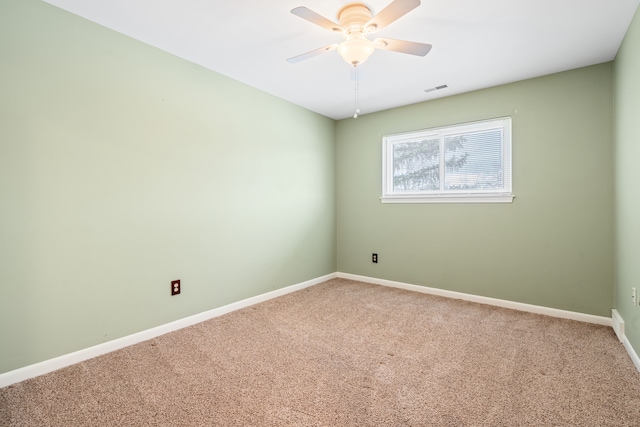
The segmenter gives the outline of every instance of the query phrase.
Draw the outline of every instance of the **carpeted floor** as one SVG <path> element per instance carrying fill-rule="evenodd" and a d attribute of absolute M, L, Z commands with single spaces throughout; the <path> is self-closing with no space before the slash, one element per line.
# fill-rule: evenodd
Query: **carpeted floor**
<path fill-rule="evenodd" d="M 330 281 L 48 374 L 0 390 L 0 426 L 640 426 L 640 375 L 610 328 L 339 279 Z"/>

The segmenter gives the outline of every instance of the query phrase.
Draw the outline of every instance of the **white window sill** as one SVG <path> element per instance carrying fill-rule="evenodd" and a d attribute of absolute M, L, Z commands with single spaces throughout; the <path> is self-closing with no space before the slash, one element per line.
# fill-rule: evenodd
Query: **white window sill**
<path fill-rule="evenodd" d="M 512 203 L 514 196 L 513 194 L 448 194 L 444 195 L 392 195 L 382 196 L 380 199 L 382 203 Z"/>

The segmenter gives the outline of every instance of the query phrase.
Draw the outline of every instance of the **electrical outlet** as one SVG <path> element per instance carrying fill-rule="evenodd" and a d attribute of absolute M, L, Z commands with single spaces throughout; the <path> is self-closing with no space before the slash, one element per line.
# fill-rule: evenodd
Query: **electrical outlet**
<path fill-rule="evenodd" d="M 378 254 L 374 253 L 372 255 L 372 263 L 378 263 Z"/>
<path fill-rule="evenodd" d="M 171 281 L 171 294 L 172 296 L 180 294 L 181 290 L 181 285 L 180 280 L 175 280 Z"/>

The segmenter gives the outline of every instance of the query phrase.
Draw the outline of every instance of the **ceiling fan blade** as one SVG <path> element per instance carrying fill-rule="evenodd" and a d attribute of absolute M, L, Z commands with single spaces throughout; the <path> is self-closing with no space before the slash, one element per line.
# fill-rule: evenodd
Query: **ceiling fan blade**
<path fill-rule="evenodd" d="M 395 0 L 377 14 L 368 22 L 365 24 L 364 28 L 369 32 L 377 31 L 387 26 L 406 14 L 417 7 L 421 4 L 421 0 Z"/>
<path fill-rule="evenodd" d="M 333 32 L 341 33 L 345 31 L 340 25 L 336 23 L 303 6 L 302 6 L 291 9 L 291 13 L 321 27 Z"/>
<path fill-rule="evenodd" d="M 429 53 L 433 45 L 422 43 L 384 38 L 378 38 L 373 41 L 376 48 L 409 54 L 420 56 L 424 56 Z"/>
<path fill-rule="evenodd" d="M 307 52 L 293 57 L 286 60 L 290 63 L 295 63 L 314 57 L 323 53 L 335 50 L 338 46 L 337 42 L 333 44 L 329 45 Z"/>

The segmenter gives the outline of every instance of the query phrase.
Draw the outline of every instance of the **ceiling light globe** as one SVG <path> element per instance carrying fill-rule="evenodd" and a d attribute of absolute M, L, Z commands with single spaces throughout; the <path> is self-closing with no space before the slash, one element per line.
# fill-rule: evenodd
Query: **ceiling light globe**
<path fill-rule="evenodd" d="M 365 62 L 374 51 L 375 47 L 373 42 L 363 37 L 361 38 L 353 38 L 346 40 L 339 45 L 338 52 L 348 64 L 356 66 Z"/>

